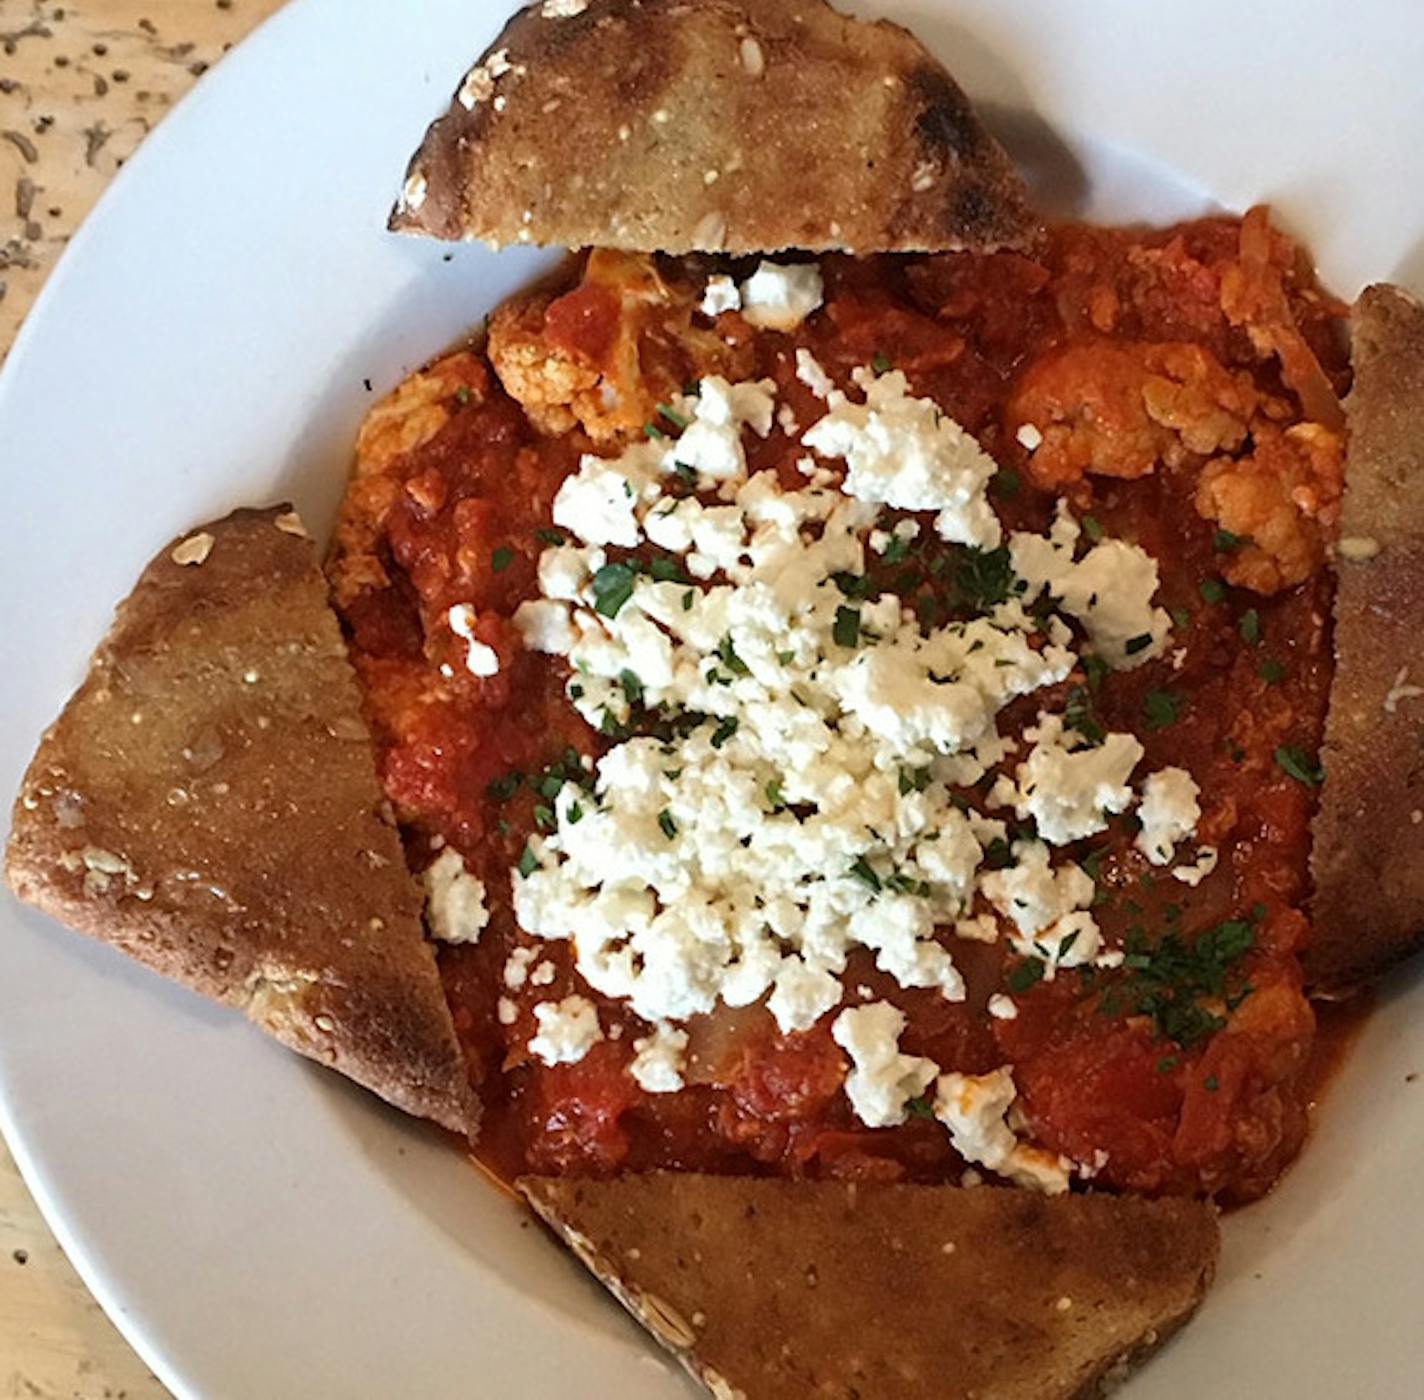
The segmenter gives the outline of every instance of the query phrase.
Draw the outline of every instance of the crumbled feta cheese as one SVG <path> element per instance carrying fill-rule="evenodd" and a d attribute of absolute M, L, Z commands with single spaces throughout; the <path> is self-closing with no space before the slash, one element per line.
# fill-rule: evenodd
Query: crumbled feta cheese
<path fill-rule="evenodd" d="M 573 629 L 570 610 L 566 603 L 546 599 L 539 599 L 522 602 L 514 612 L 513 621 L 529 651 L 552 654 L 567 655 L 576 642 L 576 634 Z"/>
<path fill-rule="evenodd" d="M 798 380 L 809 389 L 817 398 L 826 399 L 835 391 L 834 382 L 808 349 L 798 348 L 796 352 L 796 372 Z"/>
<path fill-rule="evenodd" d="M 529 983 L 533 986 L 548 986 L 556 979 L 557 970 L 551 961 L 545 960 L 532 969 L 529 975 Z"/>
<path fill-rule="evenodd" d="M 463 858 L 454 848 L 446 848 L 426 870 L 423 877 L 426 893 L 426 916 L 431 933 L 442 941 L 455 944 L 476 942 L 488 921 L 483 881 L 466 870 Z"/>
<path fill-rule="evenodd" d="M 1012 1020 L 1018 1018 L 1018 1006 L 1010 997 L 1003 994 L 995 993 L 990 996 L 987 1003 L 987 1010 L 990 1016 L 1002 1020 Z"/>
<path fill-rule="evenodd" d="M 1193 834 L 1201 814 L 1198 800 L 1200 789 L 1189 773 L 1179 767 L 1167 767 L 1149 775 L 1143 785 L 1141 802 L 1137 813 L 1142 825 L 1134 843 L 1154 865 L 1166 865 L 1173 859 L 1175 844 Z"/>
<path fill-rule="evenodd" d="M 938 1078 L 934 1107 L 935 1115 L 949 1130 L 953 1148 L 968 1162 L 979 1164 L 1022 1186 L 1035 1188 L 1049 1194 L 1060 1194 L 1068 1188 L 1071 1163 L 1032 1145 L 1021 1143 L 1005 1119 L 1017 1095 L 1010 1068 L 1004 1067 L 985 1075 L 945 1074 Z"/>
<path fill-rule="evenodd" d="M 518 1016 L 518 1009 L 516 1004 L 512 999 L 505 997 L 500 997 L 496 1005 L 497 1019 L 500 1025 L 507 1026 L 514 1024 Z"/>
<path fill-rule="evenodd" d="M 709 278 L 699 307 L 703 314 L 714 317 L 728 311 L 740 310 L 742 304 L 741 295 L 733 279 L 725 275 L 718 274 Z"/>
<path fill-rule="evenodd" d="M 1219 853 L 1216 847 L 1203 846 L 1198 849 L 1196 857 L 1192 863 L 1174 867 L 1171 872 L 1174 878 L 1190 887 L 1196 887 L 1215 870 L 1219 860 Z"/>
<path fill-rule="evenodd" d="M 1012 569 L 1030 588 L 1023 601 L 1030 604 L 1045 587 L 1062 610 L 1082 623 L 1096 651 L 1115 669 L 1130 669 L 1164 653 L 1172 622 L 1166 610 L 1151 606 L 1158 586 L 1157 562 L 1141 547 L 1116 539 L 1103 539 L 1092 547 L 1081 559 L 1074 563 L 1075 546 L 1081 531 L 1066 502 L 1060 502 L 1055 523 L 1047 537 L 1016 531 L 1009 540 Z"/>
<path fill-rule="evenodd" d="M 1041 431 L 1031 423 L 1025 423 L 1020 425 L 1015 434 L 1017 442 L 1027 450 L 1031 452 L 1036 451 L 1043 441 Z"/>
<path fill-rule="evenodd" d="M 1069 863 L 1051 870 L 1048 849 L 1041 841 L 1020 842 L 1012 847 L 1015 864 L 1003 870 L 987 872 L 979 880 L 980 891 L 1012 925 L 1011 943 L 1022 956 L 1040 958 L 1045 964 L 1045 979 L 1051 980 L 1059 966 L 1074 966 L 1095 961 L 1102 947 L 1100 930 L 1089 912 L 1095 893 L 1094 881 L 1077 864 Z"/>
<path fill-rule="evenodd" d="M 787 265 L 763 260 L 754 273 L 741 284 L 740 295 L 743 316 L 752 326 L 783 331 L 794 330 L 823 303 L 823 282 L 818 266 L 814 263 Z"/>
<path fill-rule="evenodd" d="M 877 376 L 869 369 L 858 369 L 851 378 L 865 393 L 865 402 L 856 405 L 838 390 L 828 394 L 828 413 L 802 436 L 804 444 L 824 457 L 843 457 L 847 465 L 845 493 L 858 499 L 905 509 L 938 511 L 935 528 L 944 540 L 991 549 L 999 544 L 1002 528 L 984 492 L 998 467 L 973 438 L 929 399 L 909 396 L 906 375 L 896 370 Z"/>
<path fill-rule="evenodd" d="M 634 509 L 642 488 L 651 477 L 651 464 L 646 460 L 650 455 L 644 444 L 635 444 L 619 459 L 606 459 L 587 453 L 581 459 L 579 471 L 565 479 L 555 498 L 552 515 L 555 523 L 589 544 L 634 547 L 640 543 L 641 535 Z M 642 469 L 636 478 L 628 471 L 634 457 Z"/>
<path fill-rule="evenodd" d="M 1125 811 L 1133 799 L 1128 779 L 1144 752 L 1141 742 L 1126 733 L 1110 733 L 1094 746 L 1067 730 L 1060 715 L 1041 714 L 1036 728 L 1024 732 L 1034 745 L 1025 761 L 1016 767 L 1017 784 L 996 785 L 995 797 L 1012 803 L 1020 819 L 1032 818 L 1043 841 L 1056 845 L 1066 844 L 1106 830 L 1108 815 Z"/>
<path fill-rule="evenodd" d="M 538 951 L 535 947 L 519 946 L 512 950 L 506 961 L 503 973 L 503 983 L 508 990 L 520 990 L 528 979 L 529 967 L 538 955 Z"/>
<path fill-rule="evenodd" d="M 614 458 L 585 457 L 556 503 L 555 520 L 584 543 L 550 547 L 538 562 L 542 601 L 565 610 L 519 615 L 521 631 L 567 658 L 574 672 L 567 691 L 578 712 L 596 728 L 629 720 L 632 701 L 670 716 L 706 716 L 665 740 L 638 736 L 612 745 L 594 769 L 591 794 L 568 783 L 553 801 L 552 829 L 534 838 L 512 881 L 516 919 L 527 933 L 568 941 L 574 966 L 587 985 L 655 1026 L 763 999 L 783 1032 L 804 1030 L 840 1007 L 848 955 L 860 947 L 898 984 L 962 1000 L 965 984 L 939 931 L 994 942 L 1003 916 L 1015 951 L 1056 967 L 1101 960 L 1101 937 L 1089 911 L 1094 885 L 1077 866 L 1052 871 L 1044 843 L 1017 846 L 1015 867 L 980 875 L 984 846 L 1006 838 L 1004 823 L 958 809 L 955 788 L 971 787 L 1016 750 L 996 718 L 1013 699 L 1065 680 L 1076 663 L 1070 629 L 1056 616 L 1042 628 L 1015 598 L 973 618 L 927 629 L 896 594 L 858 600 L 843 579 L 862 574 L 882 506 L 988 516 L 980 543 L 1000 536 L 982 487 L 994 464 L 923 401 L 907 398 L 904 375 L 856 376 L 867 402 L 851 406 L 804 350 L 797 375 L 830 397 L 828 419 L 840 434 L 847 481 L 807 460 L 801 489 L 786 489 L 772 470 L 748 475 L 745 435 L 769 433 L 776 412 L 772 381 L 734 384 L 712 375 L 670 406 L 690 421 L 678 438 L 637 442 Z M 1037 749 L 1017 768 L 1040 819 L 1058 837 L 1119 806 L 1120 744 L 1083 762 L 1047 720 Z M 675 555 L 691 582 L 631 572 L 615 600 L 592 585 L 614 539 L 647 540 Z M 695 469 L 700 495 L 663 494 L 669 476 Z M 883 535 L 909 541 L 923 524 L 906 518 Z M 1055 549 L 1074 525 L 1070 515 L 1043 546 Z M 916 438 L 906 466 L 899 426 Z"/>
<path fill-rule="evenodd" d="M 938 1074 L 938 1066 L 930 1059 L 899 1053 L 899 1037 L 907 1023 L 904 1014 L 892 1004 L 883 1001 L 843 1010 L 832 1025 L 832 1036 L 851 1058 L 852 1068 L 845 1082 L 845 1092 L 858 1118 L 871 1128 L 895 1126 L 906 1121 L 908 1101 L 921 1095 Z"/>
<path fill-rule="evenodd" d="M 496 675 L 500 668 L 498 654 L 473 634 L 477 618 L 474 608 L 468 604 L 456 604 L 449 609 L 447 619 L 452 632 L 467 643 L 466 667 L 475 677 L 486 678 Z"/>
<path fill-rule="evenodd" d="M 571 995 L 556 1003 L 545 1002 L 534 1005 L 534 1016 L 539 1029 L 529 1042 L 529 1052 L 548 1066 L 581 1061 L 592 1047 L 603 1038 L 595 1006 L 587 999 L 578 995 Z"/>
<path fill-rule="evenodd" d="M 633 1041 L 635 1056 L 630 1066 L 630 1074 L 643 1090 L 650 1093 L 667 1093 L 679 1091 L 684 1085 L 683 1071 L 684 1057 L 689 1038 L 687 1033 L 661 1021 L 655 1028 L 653 1034 Z"/>

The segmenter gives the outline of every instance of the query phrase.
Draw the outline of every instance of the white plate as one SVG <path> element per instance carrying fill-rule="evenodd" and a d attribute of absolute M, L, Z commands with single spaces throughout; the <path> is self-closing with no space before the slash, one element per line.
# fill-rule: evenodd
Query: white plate
<path fill-rule="evenodd" d="M 7 530 L 0 565 L 4 648 L 0 792 L 12 793 L 36 737 L 76 681 L 116 599 L 164 538 L 233 506 L 293 496 L 312 522 L 331 521 L 358 419 L 372 397 L 465 329 L 546 261 L 538 255 L 428 246 L 384 234 L 384 213 L 418 135 L 504 18 L 500 0 L 298 0 L 210 75 L 139 153 L 63 260 L 0 378 L 0 453 Z M 6 1135 L 47 1216 L 92 1289 L 154 1370 L 180 1395 L 343 1397 L 495 1395 L 677 1397 L 683 1386 L 588 1280 L 436 1137 L 269 1044 L 237 1020 L 9 902 L 0 907 L 0 1103 Z M 895 14 L 937 49 L 1060 203 L 1102 217 L 1159 218 L 1268 197 L 1317 251 L 1329 281 L 1347 295 L 1373 277 L 1424 282 L 1424 13 L 1410 0 L 1256 0 L 1145 7 L 1140 0 L 907 0 L 863 10 Z M 1133 1385 L 1133 1398 L 1415 1396 L 1424 1364 L 1416 1291 L 1424 1279 L 1424 1220 L 1415 1206 L 1424 1155 L 1424 1085 L 1407 1087 L 1405 1073 L 1424 1067 L 1423 991 L 1401 986 L 1385 1000 L 1333 1094 L 1316 1139 L 1274 1199 L 1229 1221 L 1224 1275 L 1196 1325 Z"/>

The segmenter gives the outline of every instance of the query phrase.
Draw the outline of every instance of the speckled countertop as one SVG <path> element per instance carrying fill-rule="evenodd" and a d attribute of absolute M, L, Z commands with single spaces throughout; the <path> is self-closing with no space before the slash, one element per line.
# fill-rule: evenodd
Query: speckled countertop
<path fill-rule="evenodd" d="M 0 0 L 0 357 L 7 353 L 21 322 L 59 255 L 110 179 L 167 111 L 222 54 L 283 2 L 279 0 L 86 0 L 73 4 L 40 0 Z M 103 1315 L 56 1245 L 0 1142 L 0 1400 L 159 1400 L 167 1394 Z"/>

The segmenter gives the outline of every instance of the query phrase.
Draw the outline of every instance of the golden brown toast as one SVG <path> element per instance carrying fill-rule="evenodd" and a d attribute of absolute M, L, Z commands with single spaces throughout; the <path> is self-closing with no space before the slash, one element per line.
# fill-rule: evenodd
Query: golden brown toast
<path fill-rule="evenodd" d="M 1334 620 L 1336 665 L 1327 717 L 1320 805 L 1313 827 L 1314 940 L 1304 959 L 1308 981 L 1315 991 L 1340 992 L 1385 969 L 1418 947 L 1424 931 L 1424 661 L 1420 657 L 1420 619 L 1424 614 L 1424 306 L 1399 289 L 1381 284 L 1363 292 L 1352 314 L 1353 387 L 1346 404 L 1349 433 Z"/>
<path fill-rule="evenodd" d="M 851 20 L 820 0 L 538 0 L 515 15 L 462 83 L 447 113 L 433 124 L 412 161 L 391 228 L 449 239 L 666 252 L 807 250 L 900 251 L 1023 247 L 1038 233 L 1021 180 L 944 67 L 907 31 L 892 23 Z"/>
<path fill-rule="evenodd" d="M 1045 1196 L 1011 1189 L 772 1180 L 656 1172 L 602 1181 L 526 1177 L 518 1185 L 535 1210 L 667 1349 L 718 1397 L 775 1400 L 835 1397 L 839 1400 L 1055 1400 L 1092 1395 L 1148 1354 L 1192 1315 L 1212 1277 L 1220 1241 L 1215 1211 L 1203 1202 L 1086 1195 Z"/>
<path fill-rule="evenodd" d="M 285 1044 L 348 1075 L 401 1108 L 471 1134 L 478 1114 L 421 916 L 421 899 L 379 786 L 359 694 L 312 543 L 288 507 L 238 511 L 166 546 L 147 567 L 94 657 L 87 678 L 43 739 L 22 784 L 5 862 L 14 893 L 75 929 L 112 944 L 156 970 L 209 997 L 238 1007 Z"/>

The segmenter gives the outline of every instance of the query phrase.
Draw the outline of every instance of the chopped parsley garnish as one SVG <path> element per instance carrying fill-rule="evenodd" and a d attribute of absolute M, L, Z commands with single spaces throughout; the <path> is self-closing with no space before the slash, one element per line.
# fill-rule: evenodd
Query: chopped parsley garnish
<path fill-rule="evenodd" d="M 1018 495 L 1022 487 L 1022 480 L 1018 473 L 1009 469 L 999 469 L 989 481 L 989 491 L 1004 499 L 1013 499 Z"/>
<path fill-rule="evenodd" d="M 682 595 L 681 604 L 682 611 L 686 612 L 692 609 L 695 598 L 695 590 L 689 589 Z"/>
<path fill-rule="evenodd" d="M 675 462 L 673 468 L 675 474 L 684 485 L 695 487 L 698 481 L 698 474 L 696 468 L 687 463 Z"/>
<path fill-rule="evenodd" d="M 506 547 L 499 547 L 492 554 L 492 569 L 494 573 L 503 573 L 514 560 L 514 551 Z"/>
<path fill-rule="evenodd" d="M 840 570 L 831 576 L 839 591 L 848 599 L 855 600 L 864 599 L 870 591 L 871 583 L 867 577 Z"/>
<path fill-rule="evenodd" d="M 1157 1071 L 1161 1074 L 1168 1074 L 1172 1073 L 1178 1069 L 1180 1065 L 1180 1060 L 1176 1057 L 1162 1057 L 1157 1064 Z"/>
<path fill-rule="evenodd" d="M 1074 686 L 1069 692 L 1064 713 L 1064 723 L 1077 732 L 1089 746 L 1095 747 L 1103 743 L 1106 738 L 1106 730 L 1097 718 L 1090 690 L 1081 686 Z"/>
<path fill-rule="evenodd" d="M 1203 1080 L 1204 1087 L 1208 1092 L 1217 1093 L 1220 1087 L 1219 1080 L 1216 1075 L 1210 1075 Z"/>
<path fill-rule="evenodd" d="M 864 856 L 856 858 L 850 867 L 848 873 L 866 885 L 872 892 L 879 893 L 882 887 L 880 878 Z"/>
<path fill-rule="evenodd" d="M 523 772 L 513 771 L 490 783 L 486 788 L 487 795 L 495 801 L 502 802 L 510 800 L 525 780 Z"/>
<path fill-rule="evenodd" d="M 624 668 L 619 675 L 619 682 L 630 705 L 637 706 L 641 704 L 644 694 L 644 685 L 639 676 L 631 670 Z"/>
<path fill-rule="evenodd" d="M 1012 970 L 1005 979 L 1005 984 L 1012 994 L 1025 994 L 1044 979 L 1046 968 L 1045 962 L 1041 958 L 1031 957 L 1026 959 Z"/>
<path fill-rule="evenodd" d="M 689 424 L 689 420 L 666 404 L 660 402 L 656 408 L 657 414 L 675 427 L 680 430 L 686 429 Z"/>
<path fill-rule="evenodd" d="M 1144 717 L 1147 728 L 1154 731 L 1163 729 L 1173 724 L 1178 718 L 1184 698 L 1181 693 L 1168 690 L 1151 690 L 1144 696 Z"/>
<path fill-rule="evenodd" d="M 1009 842 L 1004 837 L 995 837 L 983 849 L 983 863 L 986 868 L 992 870 L 1001 870 L 1015 863 Z"/>
<path fill-rule="evenodd" d="M 860 638 L 860 610 L 840 605 L 837 610 L 832 632 L 833 638 L 837 645 L 852 649 L 858 646 Z"/>
<path fill-rule="evenodd" d="M 1276 761 L 1287 775 L 1307 786 L 1318 786 L 1323 780 L 1323 768 L 1303 747 L 1292 745 L 1281 745 L 1275 751 Z"/>
<path fill-rule="evenodd" d="M 547 527 L 540 527 L 536 532 L 536 536 L 542 543 L 552 546 L 561 546 L 567 543 L 567 537 L 559 530 Z"/>
<path fill-rule="evenodd" d="M 665 836 L 670 840 L 676 837 L 678 830 L 676 823 L 669 810 L 665 808 L 659 813 L 658 823 Z"/>
<path fill-rule="evenodd" d="M 595 611 L 605 616 L 615 617 L 634 592 L 636 571 L 631 565 L 623 563 L 608 563 L 601 568 L 593 575 L 592 584 Z"/>
<path fill-rule="evenodd" d="M 1258 667 L 1258 675 L 1267 685 L 1277 685 L 1283 682 L 1287 673 L 1286 667 L 1279 661 L 1272 659 L 1262 660 Z"/>
<path fill-rule="evenodd" d="M 765 786 L 765 793 L 768 803 L 774 810 L 783 807 L 785 803 L 782 787 L 780 780 L 775 778 L 768 781 Z"/>
<path fill-rule="evenodd" d="M 910 541 L 898 535 L 892 535 L 887 545 L 882 557 L 887 564 L 895 564 L 905 561 L 910 551 Z"/>
<path fill-rule="evenodd" d="M 645 423 L 643 427 L 644 434 L 650 439 L 657 440 L 664 440 L 667 436 L 658 426 L 652 423 Z"/>
<path fill-rule="evenodd" d="M 1081 658 L 1081 666 L 1090 689 L 1096 690 L 1109 673 L 1110 668 L 1103 658 L 1095 653 L 1086 653 Z"/>
<path fill-rule="evenodd" d="M 1225 584 L 1219 579 L 1213 577 L 1203 580 L 1199 587 L 1200 595 L 1206 603 L 1213 606 L 1219 604 L 1225 599 L 1227 590 Z"/>
<path fill-rule="evenodd" d="M 1081 518 L 1083 532 L 1091 543 L 1098 543 L 1104 536 L 1104 529 L 1100 522 L 1093 515 L 1086 515 Z"/>
<path fill-rule="evenodd" d="M 871 365 L 873 370 L 876 375 L 881 375 L 889 372 L 892 368 L 892 363 L 890 359 L 882 353 L 877 352 L 872 359 Z"/>
<path fill-rule="evenodd" d="M 933 1107 L 927 1097 L 921 1096 L 907 1100 L 905 1107 L 907 1114 L 912 1117 L 931 1120 L 935 1117 Z"/>
<path fill-rule="evenodd" d="M 900 767 L 898 777 L 898 786 L 900 795 L 907 795 L 912 792 L 923 792 L 929 783 L 931 775 L 931 769 L 927 766 L 917 768 L 910 768 Z"/>
<path fill-rule="evenodd" d="M 1152 642 L 1151 634 L 1139 634 L 1127 640 L 1124 649 L 1127 655 L 1134 655 L 1150 646 Z"/>
<path fill-rule="evenodd" d="M 743 676 L 750 674 L 749 668 L 736 651 L 731 636 L 728 634 L 723 636 L 717 650 L 717 655 L 734 675 Z"/>
<path fill-rule="evenodd" d="M 1190 627 L 1192 618 L 1190 610 L 1184 607 L 1178 607 L 1170 610 L 1170 615 L 1175 626 L 1180 630 L 1185 630 Z"/>
<path fill-rule="evenodd" d="M 1151 1018 L 1157 1037 L 1188 1049 L 1216 1034 L 1227 1022 L 1203 1002 L 1220 1002 L 1233 1011 L 1253 990 L 1240 976 L 1238 964 L 1256 944 L 1256 934 L 1251 921 L 1236 918 L 1202 932 L 1193 942 L 1172 931 L 1155 943 L 1149 942 L 1141 927 L 1130 930 L 1124 944 L 1124 979 L 1104 996 L 1101 1006 L 1106 1015 L 1121 1011 Z"/>
<path fill-rule="evenodd" d="M 1242 640 L 1249 645 L 1256 645 L 1260 643 L 1262 634 L 1260 617 L 1258 612 L 1254 607 L 1244 612 L 1239 620 L 1238 629 Z"/>
<path fill-rule="evenodd" d="M 582 806 L 576 802 L 572 802 L 567 809 L 567 816 L 569 824 L 577 824 L 582 818 L 584 814 Z"/>
<path fill-rule="evenodd" d="M 1224 529 L 1217 529 L 1214 534 L 1213 543 L 1214 550 L 1219 553 L 1232 553 L 1238 550 L 1244 542 L 1242 537 Z"/>
<path fill-rule="evenodd" d="M 955 577 L 956 585 L 970 603 L 982 611 L 1007 601 L 1015 581 L 1008 546 L 1002 546 L 990 552 L 967 547 L 961 551 L 961 561 Z"/>
<path fill-rule="evenodd" d="M 723 718 L 719 723 L 711 738 L 711 744 L 714 749 L 719 749 L 736 733 L 739 726 L 739 721 L 734 715 Z"/>
<path fill-rule="evenodd" d="M 527 878 L 538 868 L 539 862 L 530 844 L 526 843 L 517 865 L 518 874 L 523 878 Z"/>
<path fill-rule="evenodd" d="M 541 830 L 551 830 L 555 825 L 555 817 L 551 808 L 543 804 L 537 804 L 534 809 L 534 815 L 536 826 Z"/>
<path fill-rule="evenodd" d="M 680 564 L 675 558 L 659 556 L 651 560 L 648 566 L 648 574 L 655 582 L 664 582 L 685 583 L 687 580 Z"/>
<path fill-rule="evenodd" d="M 471 391 L 468 386 L 462 384 L 456 389 L 455 396 L 458 402 L 462 405 L 467 405 L 471 400 Z"/>

